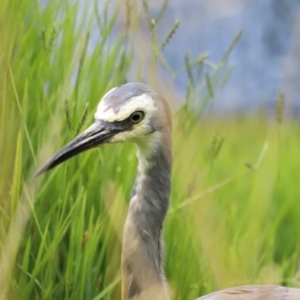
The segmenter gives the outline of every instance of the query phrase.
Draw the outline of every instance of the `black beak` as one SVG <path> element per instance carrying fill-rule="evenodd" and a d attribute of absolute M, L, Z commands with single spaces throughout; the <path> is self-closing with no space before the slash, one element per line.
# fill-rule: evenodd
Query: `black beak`
<path fill-rule="evenodd" d="M 74 139 L 54 155 L 41 167 L 40 167 L 35 176 L 36 177 L 42 174 L 58 165 L 72 157 L 84 151 L 107 143 L 111 137 L 120 132 L 120 128 L 118 125 L 117 127 L 112 123 L 97 120 L 97 121 L 81 134 Z"/>

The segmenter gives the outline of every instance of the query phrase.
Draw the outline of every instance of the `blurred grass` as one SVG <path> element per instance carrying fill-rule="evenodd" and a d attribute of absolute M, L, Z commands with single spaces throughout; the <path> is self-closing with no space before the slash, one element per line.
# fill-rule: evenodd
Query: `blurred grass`
<path fill-rule="evenodd" d="M 34 172 L 38 166 L 76 134 L 78 128 L 91 123 L 98 101 L 106 91 L 125 82 L 132 67 L 132 50 L 128 41 L 128 31 L 138 29 L 126 27 L 117 37 L 113 28 L 124 3 L 115 6 L 109 1 L 92 10 L 76 1 L 64 2 L 53 0 L 48 3 L 25 1 L 4 1 L 0 15 L 0 154 L 1 158 L 0 179 L 0 279 L 1 299 L 120 299 L 120 261 L 122 230 L 127 211 L 129 196 L 136 172 L 135 146 L 131 145 L 115 145 L 84 153 L 38 179 L 33 179 Z M 166 273 L 174 299 L 192 299 L 216 289 L 248 283 L 276 283 L 299 287 L 299 244 L 300 212 L 297 208 L 300 132 L 298 121 L 286 122 L 282 119 L 284 104 L 282 92 L 277 103 L 277 117 L 272 118 L 263 111 L 252 116 L 240 115 L 233 117 L 199 117 L 209 111 L 230 74 L 232 67 L 227 61 L 232 44 L 219 64 L 210 64 L 205 53 L 194 61 L 186 55 L 186 70 L 189 74 L 186 102 L 174 115 L 173 145 L 174 151 L 173 186 L 170 209 L 165 226 L 166 252 Z M 165 42 L 158 42 L 156 32 L 159 28 L 160 14 L 152 29 L 153 65 L 149 68 L 153 79 L 158 61 L 169 70 L 160 49 L 167 46 Z M 202 73 L 204 65 L 211 67 L 209 72 Z M 127 18 L 131 17 L 130 8 L 127 2 Z M 137 80 L 142 77 L 137 69 Z"/>

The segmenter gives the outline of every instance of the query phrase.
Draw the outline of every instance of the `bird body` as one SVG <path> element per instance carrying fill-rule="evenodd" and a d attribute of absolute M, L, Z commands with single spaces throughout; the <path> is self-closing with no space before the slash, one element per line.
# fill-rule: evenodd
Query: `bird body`
<path fill-rule="evenodd" d="M 164 275 L 163 260 L 163 223 L 168 209 L 171 186 L 172 154 L 171 137 L 172 127 L 170 110 L 166 101 L 155 91 L 147 85 L 140 83 L 129 83 L 111 90 L 105 94 L 98 106 L 95 116 L 95 123 L 53 156 L 38 170 L 36 177 L 72 157 L 84 151 L 104 144 L 130 141 L 136 143 L 138 160 L 138 173 L 132 190 L 128 213 L 124 228 L 122 255 L 122 300 L 170 300 L 167 283 Z M 275 286 L 264 286 L 254 285 L 228 289 L 199 298 L 198 300 L 283 300 L 300 299 L 300 290 Z"/>
<path fill-rule="evenodd" d="M 290 288 L 281 286 L 273 285 L 244 285 L 246 286 L 241 286 L 227 289 L 215 292 L 196 299 L 197 300 L 300 300 L 300 290 L 295 288 Z"/>

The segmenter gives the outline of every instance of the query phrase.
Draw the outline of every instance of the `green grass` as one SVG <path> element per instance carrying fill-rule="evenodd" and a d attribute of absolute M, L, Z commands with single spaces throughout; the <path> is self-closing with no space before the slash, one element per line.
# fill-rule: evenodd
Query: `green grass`
<path fill-rule="evenodd" d="M 132 70 L 133 51 L 128 39 L 128 32 L 138 30 L 133 8 L 127 10 L 127 18 L 132 18 L 131 29 L 127 27 L 117 37 L 112 31 L 116 17 L 124 3 L 114 8 L 108 0 L 103 10 L 92 13 L 77 5 L 54 0 L 45 8 L 40 8 L 37 1 L 4 1 L 0 16 L 0 155 L 1 159 L 0 178 L 0 287 L 2 299 L 120 299 L 120 259 L 123 224 L 126 217 L 130 191 L 136 174 L 135 145 L 112 145 L 84 153 L 36 180 L 33 176 L 37 167 L 91 122 L 100 97 L 112 87 L 122 84 Z M 283 108 L 277 104 L 277 121 L 260 112 L 252 116 L 219 117 L 203 117 L 203 111 L 209 111 L 229 76 L 232 68 L 227 62 L 231 46 L 223 59 L 203 75 L 200 70 L 207 62 L 207 56 L 203 55 L 193 61 L 186 54 L 186 70 L 190 79 L 187 87 L 186 102 L 180 110 L 174 111 L 173 142 L 174 161 L 171 206 L 165 225 L 166 255 L 166 273 L 174 299 L 193 299 L 214 290 L 237 285 L 255 283 L 275 283 L 299 287 L 300 213 L 298 209 L 298 186 L 300 135 L 299 121 L 287 122 L 280 118 Z M 167 40 L 158 42 L 155 34 L 160 24 L 156 22 L 152 32 L 153 65 L 149 69 L 149 82 L 159 89 L 154 77 L 158 61 L 168 68 L 160 50 Z M 136 79 L 141 81 L 143 64 L 142 58 L 137 64 Z M 89 45 L 95 27 L 99 39 L 94 48 Z M 78 8 L 86 17 L 78 23 Z"/>

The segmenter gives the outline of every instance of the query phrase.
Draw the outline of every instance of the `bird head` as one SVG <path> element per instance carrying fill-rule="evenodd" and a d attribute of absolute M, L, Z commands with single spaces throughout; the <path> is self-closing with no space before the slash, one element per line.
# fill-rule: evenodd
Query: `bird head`
<path fill-rule="evenodd" d="M 36 174 L 38 176 L 51 169 L 72 157 L 86 150 L 110 143 L 127 142 L 127 141 L 134 142 L 147 154 L 154 150 L 166 133 L 170 137 L 171 125 L 170 111 L 168 105 L 161 96 L 147 85 L 140 83 L 129 83 L 113 89 L 104 95 L 97 108 L 95 115 L 95 122 L 81 134 L 54 155 L 40 168 Z"/>

